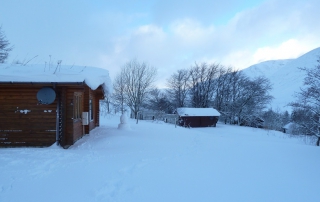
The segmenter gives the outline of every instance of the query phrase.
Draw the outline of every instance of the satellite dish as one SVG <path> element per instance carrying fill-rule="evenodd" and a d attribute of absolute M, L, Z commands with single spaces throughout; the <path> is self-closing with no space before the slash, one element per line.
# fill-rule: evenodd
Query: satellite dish
<path fill-rule="evenodd" d="M 37 94 L 37 98 L 40 104 L 50 104 L 54 102 L 56 95 L 55 91 L 52 88 L 48 87 L 43 87 L 43 88 L 39 90 Z"/>

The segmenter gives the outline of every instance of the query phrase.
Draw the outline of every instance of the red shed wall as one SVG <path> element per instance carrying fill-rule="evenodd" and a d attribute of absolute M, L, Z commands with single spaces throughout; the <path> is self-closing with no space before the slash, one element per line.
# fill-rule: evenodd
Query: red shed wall
<path fill-rule="evenodd" d="M 212 127 L 210 126 L 216 127 L 216 124 L 218 120 L 218 117 L 201 117 L 197 116 L 191 117 L 192 116 L 188 117 L 181 117 L 183 120 L 186 126 L 195 127 Z"/>

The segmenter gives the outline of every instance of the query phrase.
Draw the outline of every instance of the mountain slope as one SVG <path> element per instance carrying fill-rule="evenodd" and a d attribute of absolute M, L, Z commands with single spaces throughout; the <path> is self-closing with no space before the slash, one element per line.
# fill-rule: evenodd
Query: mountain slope
<path fill-rule="evenodd" d="M 273 88 L 271 94 L 274 98 L 270 106 L 274 109 L 286 110 L 290 111 L 290 107 L 286 106 L 289 102 L 295 101 L 294 93 L 299 91 L 303 84 L 303 80 L 305 76 L 305 72 L 301 71 L 298 67 L 314 68 L 320 55 L 320 48 L 317 48 L 295 59 L 279 60 L 275 60 L 263 62 L 249 67 L 241 71 L 247 75 L 252 78 L 259 76 L 264 76 L 268 78 L 272 84 Z"/>

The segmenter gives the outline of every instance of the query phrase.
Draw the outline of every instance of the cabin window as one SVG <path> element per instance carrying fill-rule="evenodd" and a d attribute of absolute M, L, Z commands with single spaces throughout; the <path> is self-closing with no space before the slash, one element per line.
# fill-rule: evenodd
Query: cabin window
<path fill-rule="evenodd" d="M 89 102 L 89 115 L 91 122 L 93 119 L 93 106 L 92 99 L 90 99 Z"/>
<path fill-rule="evenodd" d="M 81 119 L 82 109 L 82 94 L 80 93 L 74 93 L 73 108 L 74 106 L 73 114 L 73 118 L 76 119 Z"/>

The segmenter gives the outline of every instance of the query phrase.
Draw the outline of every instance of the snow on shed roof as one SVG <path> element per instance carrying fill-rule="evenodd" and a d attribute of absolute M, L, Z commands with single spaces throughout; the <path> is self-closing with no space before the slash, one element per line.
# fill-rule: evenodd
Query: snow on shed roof
<path fill-rule="evenodd" d="M 289 122 L 289 123 L 282 127 L 282 128 L 287 129 L 289 129 L 295 125 L 295 123 L 291 122 Z"/>
<path fill-rule="evenodd" d="M 87 85 L 93 90 L 97 89 L 101 84 L 105 93 L 111 93 L 112 91 L 111 79 L 110 79 L 108 70 L 100 68 L 83 66 L 59 65 L 32 65 L 10 64 L 0 64 L 0 82 L 25 83 L 23 82 L 46 83 L 50 82 L 58 83 L 79 82 L 83 82 Z"/>
<path fill-rule="evenodd" d="M 216 109 L 212 108 L 177 108 L 177 112 L 179 116 L 220 116 L 220 114 Z"/>

